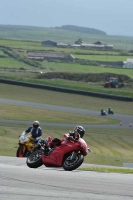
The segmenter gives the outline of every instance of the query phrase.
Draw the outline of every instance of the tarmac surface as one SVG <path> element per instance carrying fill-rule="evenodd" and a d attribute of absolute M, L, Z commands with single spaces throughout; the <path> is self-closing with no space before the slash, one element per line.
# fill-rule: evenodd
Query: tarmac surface
<path fill-rule="evenodd" d="M 31 199 L 38 200 L 84 200 L 133 200 L 133 174 L 113 173 L 87 171 L 83 171 L 78 169 L 73 171 L 66 171 L 61 168 L 49 168 L 44 166 L 44 165 L 38 168 L 34 169 L 28 168 L 26 164 L 26 158 L 21 158 L 0 156 L 0 200 L 4 200 L 8 199 L 13 200 L 33 200 Z"/>

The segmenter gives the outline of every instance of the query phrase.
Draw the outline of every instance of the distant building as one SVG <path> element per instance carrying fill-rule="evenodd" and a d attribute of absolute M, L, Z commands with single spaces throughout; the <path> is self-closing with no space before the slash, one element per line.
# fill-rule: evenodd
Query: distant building
<path fill-rule="evenodd" d="M 96 49 L 104 49 L 104 45 L 91 44 L 87 44 L 83 43 L 81 44 L 81 48 L 86 49 L 93 49 L 91 48 Z"/>
<path fill-rule="evenodd" d="M 99 45 L 105 45 L 102 41 L 98 41 L 92 44 Z"/>
<path fill-rule="evenodd" d="M 131 58 L 127 58 L 127 61 L 124 61 L 123 64 L 123 68 L 129 68 L 133 69 L 133 59 Z"/>
<path fill-rule="evenodd" d="M 71 48 L 76 48 L 74 49 L 78 48 L 85 49 L 113 49 L 113 45 L 104 44 L 103 42 L 99 41 L 96 42 L 91 44 L 87 43 L 84 43 L 80 40 L 75 41 L 75 44 L 70 45 Z"/>
<path fill-rule="evenodd" d="M 57 43 L 57 47 L 62 48 L 66 48 L 70 45 L 63 43 Z"/>
<path fill-rule="evenodd" d="M 51 40 L 47 40 L 42 42 L 42 46 L 46 46 L 50 47 L 57 46 L 57 42 L 55 42 Z"/>
<path fill-rule="evenodd" d="M 77 48 L 81 48 L 81 45 L 79 44 L 75 44 L 71 45 L 68 47 L 76 49 Z"/>
<path fill-rule="evenodd" d="M 44 41 L 42 42 L 42 46 L 53 47 L 66 48 L 70 47 L 68 48 L 75 48 L 76 50 L 76 48 L 91 49 L 113 49 L 113 45 L 109 44 L 106 44 L 101 41 L 97 41 L 97 42 L 91 44 L 83 43 L 81 39 L 80 39 L 76 41 L 75 42 L 75 43 L 71 45 L 63 43 L 58 43 L 50 40 Z"/>
<path fill-rule="evenodd" d="M 75 44 L 80 45 L 83 43 L 82 40 L 83 39 L 77 39 L 79 40 L 75 41 Z"/>
<path fill-rule="evenodd" d="M 29 59 L 40 60 L 53 60 L 51 61 L 56 60 L 62 60 L 62 61 L 64 60 L 69 62 L 70 61 L 74 61 L 75 59 L 75 57 L 74 56 L 70 54 L 56 53 L 51 52 L 35 51 L 29 51 L 27 52 L 27 56 Z"/>
<path fill-rule="evenodd" d="M 101 49 L 113 49 L 113 45 L 109 45 L 102 42 L 102 41 L 98 41 L 96 42 L 91 44 L 87 44 L 83 43 L 81 45 L 82 48 L 88 49 L 92 48 Z"/>

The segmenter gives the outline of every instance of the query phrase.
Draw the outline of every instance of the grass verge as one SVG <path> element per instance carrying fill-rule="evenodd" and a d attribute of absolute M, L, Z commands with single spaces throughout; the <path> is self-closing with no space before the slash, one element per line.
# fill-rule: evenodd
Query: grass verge
<path fill-rule="evenodd" d="M 133 174 L 133 169 L 123 169 L 109 168 L 96 168 L 98 167 L 94 168 L 96 167 L 88 168 L 89 167 L 85 168 L 79 168 L 79 170 L 88 171 L 102 172 L 111 173 L 120 173 L 129 174 L 127 173 Z"/>

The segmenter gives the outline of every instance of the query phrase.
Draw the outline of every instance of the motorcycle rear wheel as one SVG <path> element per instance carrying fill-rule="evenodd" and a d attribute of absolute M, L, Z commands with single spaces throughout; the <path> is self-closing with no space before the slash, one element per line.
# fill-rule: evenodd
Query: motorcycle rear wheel
<path fill-rule="evenodd" d="M 76 157 L 74 157 L 76 158 L 72 160 L 70 159 L 71 155 L 70 153 L 66 158 L 63 163 L 63 168 L 67 171 L 71 171 L 76 169 L 82 164 L 84 160 L 84 156 L 80 153 L 78 153 Z"/>
<path fill-rule="evenodd" d="M 31 153 L 29 157 L 27 157 L 26 163 L 28 167 L 33 168 L 37 168 L 43 165 L 42 158 L 41 159 L 42 151 L 41 149 L 38 150 L 36 150 Z"/>

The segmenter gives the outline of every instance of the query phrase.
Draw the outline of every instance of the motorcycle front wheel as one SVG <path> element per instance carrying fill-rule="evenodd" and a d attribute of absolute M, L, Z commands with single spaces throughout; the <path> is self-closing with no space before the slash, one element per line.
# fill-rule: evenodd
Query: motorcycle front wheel
<path fill-rule="evenodd" d="M 63 168 L 67 171 L 71 171 L 76 169 L 82 164 L 84 160 L 84 156 L 80 153 L 78 153 L 74 159 L 71 159 L 72 154 L 70 154 L 67 156 L 66 157 L 63 163 Z"/>
<path fill-rule="evenodd" d="M 36 150 L 31 153 L 27 158 L 26 163 L 28 167 L 33 168 L 37 168 L 43 165 L 42 158 L 41 159 L 42 151 L 41 149 L 37 150 Z"/>
<path fill-rule="evenodd" d="M 23 145 L 19 145 L 19 146 L 16 153 L 16 157 L 25 157 L 25 156 L 27 152 L 26 147 Z"/>

